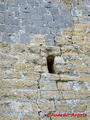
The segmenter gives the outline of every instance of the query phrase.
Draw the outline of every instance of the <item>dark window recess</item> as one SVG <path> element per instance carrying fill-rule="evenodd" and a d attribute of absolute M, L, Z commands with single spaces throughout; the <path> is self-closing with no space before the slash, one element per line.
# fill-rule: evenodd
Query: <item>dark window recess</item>
<path fill-rule="evenodd" d="M 51 55 L 47 57 L 47 65 L 49 73 L 55 73 L 54 68 L 54 57 L 55 56 Z"/>

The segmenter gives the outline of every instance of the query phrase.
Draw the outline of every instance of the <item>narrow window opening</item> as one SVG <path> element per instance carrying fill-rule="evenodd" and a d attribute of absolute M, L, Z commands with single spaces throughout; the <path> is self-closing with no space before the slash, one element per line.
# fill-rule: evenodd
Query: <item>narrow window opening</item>
<path fill-rule="evenodd" d="M 55 56 L 51 55 L 47 57 L 47 65 L 49 73 L 55 73 L 54 68 L 54 57 Z"/>

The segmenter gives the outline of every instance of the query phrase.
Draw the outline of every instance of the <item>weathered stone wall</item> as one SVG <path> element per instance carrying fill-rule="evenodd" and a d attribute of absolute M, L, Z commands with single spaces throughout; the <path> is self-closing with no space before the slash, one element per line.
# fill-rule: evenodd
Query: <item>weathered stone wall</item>
<path fill-rule="evenodd" d="M 60 120 L 65 119 L 65 116 L 64 118 L 60 117 L 53 118 L 51 119 L 45 116 L 45 115 L 50 112 L 59 113 L 85 113 L 89 116 L 85 118 L 81 118 L 84 120 L 89 120 L 90 116 L 90 81 L 89 83 L 90 77 L 90 59 L 89 44 L 87 36 L 88 34 L 87 32 L 83 32 L 83 26 L 85 30 L 87 29 L 90 24 L 90 23 L 75 22 L 75 26 L 73 27 L 76 29 L 63 29 L 62 31 L 62 35 L 60 36 L 56 36 L 55 38 L 55 42 L 56 46 L 51 46 L 49 47 L 45 45 L 45 36 L 43 35 L 32 34 L 31 44 L 26 45 L 24 44 L 16 44 L 4 43 L 0 43 L 0 99 L 0 120 L 55 120 Z M 53 61 L 54 69 L 54 73 L 50 73 L 48 72 L 47 61 L 47 57 L 49 56 L 54 56 L 54 63 Z M 71 118 L 67 117 L 66 118 L 67 119 L 73 119 Z M 78 118 L 72 118 L 74 119 L 72 120 L 76 119 Z"/>
<path fill-rule="evenodd" d="M 81 16 L 83 13 L 83 21 L 89 21 L 89 7 L 88 5 L 89 1 L 85 0 L 61 0 L 60 4 L 59 2 L 58 4 L 57 0 L 0 0 L 0 41 L 3 41 L 15 43 L 30 43 L 31 39 L 31 33 L 38 34 L 44 34 L 47 45 L 54 45 L 55 36 L 57 35 L 61 35 L 61 29 L 64 28 L 72 27 L 73 25 L 73 20 L 75 20 L 79 21 L 79 19 L 82 19 L 77 16 Z"/>
<path fill-rule="evenodd" d="M 49 38 L 53 34 L 48 32 L 40 33 L 39 24 L 34 30 L 30 32 L 30 22 L 28 17 L 30 10 L 22 8 L 27 5 L 29 8 L 29 5 L 25 4 L 26 0 L 16 0 L 12 2 L 12 0 L 1 0 L 0 13 L 1 17 L 0 24 L 0 40 L 4 42 L 0 42 L 0 120 L 79 120 L 82 118 L 58 117 L 53 117 L 49 118 L 45 115 L 50 112 L 55 113 L 77 113 L 81 114 L 82 113 L 86 113 L 88 117 L 83 117 L 82 120 L 90 120 L 90 40 L 89 36 L 90 32 L 89 27 L 90 25 L 88 12 L 86 12 L 89 7 L 88 1 L 77 0 L 73 2 L 73 1 L 69 4 L 71 0 L 63 0 L 63 2 L 57 4 L 56 1 L 52 0 L 48 5 L 53 5 L 52 8 L 55 7 L 53 2 L 55 2 L 55 5 L 61 6 L 63 9 L 66 9 L 72 13 L 73 25 L 71 26 L 65 26 L 59 27 L 57 31 L 61 34 L 54 33 L 54 43 L 52 39 L 46 39 L 47 33 Z M 31 6 L 36 8 L 32 10 L 38 11 L 35 9 L 40 5 L 39 7 L 44 5 L 45 0 L 43 1 L 37 0 L 37 4 L 34 0 L 27 0 L 28 2 L 32 2 Z M 11 13 L 9 20 L 1 24 L 1 20 L 3 22 L 3 15 L 8 17 L 7 13 Z M 19 19 L 18 12 L 23 13 L 27 16 Z M 42 29 L 48 30 L 50 24 L 45 24 L 47 25 L 46 29 L 43 25 Z M 52 25 L 51 29 L 56 31 L 56 27 Z M 48 69 L 48 61 L 50 64 L 50 72 Z M 53 24 L 58 26 L 58 25 L 62 24 L 61 20 L 60 23 Z M 55 16 L 56 20 L 60 20 L 64 18 L 65 20 L 65 17 L 58 19 Z M 41 8 L 38 10 L 43 13 L 44 9 L 40 10 Z M 15 42 L 15 44 L 11 43 L 4 43 L 7 42 Z M 32 14 L 34 18 L 37 13 Z M 41 20 L 36 20 L 34 25 L 36 25 L 36 22 Z M 67 18 L 64 24 L 68 24 L 67 23 Z M 70 20 L 70 25 L 72 24 L 72 20 Z M 22 44 L 29 42 L 31 44 Z M 52 24 L 51 20 L 47 21 Z M 47 44 L 51 45 L 53 46 L 47 46 Z M 63 8 L 62 5 L 63 4 L 65 8 Z M 38 15 L 35 19 L 38 19 Z M 24 31 L 26 27 L 27 31 Z M 35 29 L 38 29 L 36 33 Z M 30 40 L 28 37 L 30 34 Z M 17 15 L 15 16 L 12 17 L 12 15 Z M 65 14 L 66 11 L 63 10 Z M 59 15 L 55 13 L 54 15 Z M 9 22 L 8 25 L 6 22 Z M 49 7 L 46 9 L 50 9 Z M 19 27 L 19 29 L 15 29 Z M 33 19 L 30 20 L 33 21 Z"/>

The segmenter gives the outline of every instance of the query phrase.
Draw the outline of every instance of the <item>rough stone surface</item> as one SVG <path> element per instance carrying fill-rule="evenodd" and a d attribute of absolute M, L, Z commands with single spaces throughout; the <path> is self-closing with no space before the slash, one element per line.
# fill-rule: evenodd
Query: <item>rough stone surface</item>
<path fill-rule="evenodd" d="M 89 28 L 90 24 L 89 19 L 89 0 L 61 0 L 63 1 L 55 0 L 0 0 L 0 120 L 70 120 L 89 120 L 90 118 L 90 37 L 90 32 Z M 80 114 L 84 113 L 88 115 L 82 118 L 72 117 L 47 117 L 47 113 L 64 114 L 64 113 L 73 114 L 71 113 Z M 48 56 L 54 59 L 50 59 L 50 67 L 48 67 Z M 54 71 L 50 70 L 48 69 L 54 69 Z"/>

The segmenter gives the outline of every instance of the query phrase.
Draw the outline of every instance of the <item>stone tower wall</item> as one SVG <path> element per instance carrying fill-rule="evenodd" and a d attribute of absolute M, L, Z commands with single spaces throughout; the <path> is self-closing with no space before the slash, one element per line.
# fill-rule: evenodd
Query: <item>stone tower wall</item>
<path fill-rule="evenodd" d="M 70 114 L 74 113 L 75 114 L 79 114 L 84 113 L 88 115 L 81 119 L 84 120 L 90 120 L 90 40 L 89 36 L 90 32 L 89 27 L 90 26 L 88 10 L 89 10 L 89 2 L 86 0 L 62 0 L 60 4 L 55 0 L 36 0 L 38 1 L 32 0 L 1 0 L 0 7 L 0 41 L 1 39 L 0 46 L 0 120 L 80 120 L 81 118 L 74 117 L 69 116 L 67 117 L 47 117 L 48 113 L 64 114 L 65 113 Z M 40 15 L 43 16 L 43 15 L 47 16 L 47 21 L 46 26 L 41 26 L 42 22 L 46 21 L 46 19 L 40 20 L 40 16 L 38 16 L 37 12 L 41 12 Z M 31 25 L 35 25 L 35 29 L 31 29 Z M 42 6 L 39 10 L 36 9 Z M 49 11 L 49 16 L 47 15 Z M 57 29 L 56 25 L 58 27 L 58 31 Z M 4 19 L 9 18 L 6 20 Z M 31 23 L 34 22 L 34 24 Z"/>

